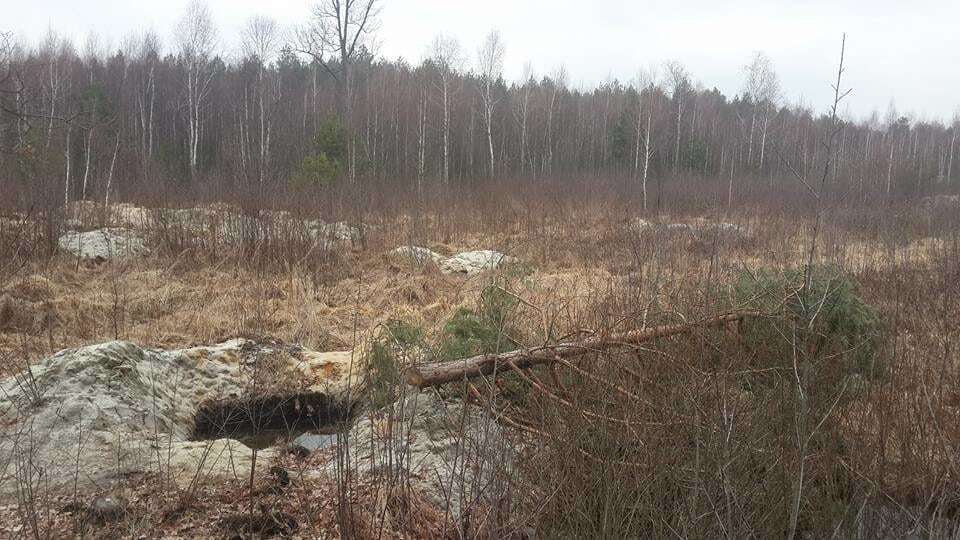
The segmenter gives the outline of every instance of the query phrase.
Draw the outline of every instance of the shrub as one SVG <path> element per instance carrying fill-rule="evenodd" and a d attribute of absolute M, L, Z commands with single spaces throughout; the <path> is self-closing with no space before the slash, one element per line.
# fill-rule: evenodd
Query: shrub
<path fill-rule="evenodd" d="M 509 316 L 518 304 L 517 299 L 498 286 L 489 286 L 481 294 L 480 305 L 477 310 L 461 308 L 445 323 L 437 356 L 444 360 L 460 358 L 481 354 L 495 353 L 507 349 L 515 348 L 518 344 L 507 334 Z"/>
<path fill-rule="evenodd" d="M 828 267 L 819 267 L 812 271 L 809 285 L 804 288 L 804 273 L 802 269 L 784 271 L 762 270 L 754 274 L 742 273 L 735 286 L 735 294 L 739 305 L 773 315 L 750 320 L 745 327 L 746 346 L 768 353 L 768 361 L 792 364 L 795 343 L 797 356 L 804 364 L 797 367 L 812 377 L 810 370 L 815 369 L 829 375 L 838 367 L 841 378 L 855 374 L 871 378 L 882 375 L 882 364 L 878 361 L 880 354 L 881 323 L 877 311 L 860 297 L 856 282 L 836 269 Z"/>
<path fill-rule="evenodd" d="M 516 308 L 519 302 L 516 297 L 497 285 L 492 285 L 485 288 L 481 295 L 481 315 L 502 329 L 507 325 L 509 317 Z"/>
<path fill-rule="evenodd" d="M 384 325 L 385 332 L 392 342 L 402 347 L 409 347 L 421 345 L 424 340 L 424 332 L 422 328 L 401 320 L 389 320 Z"/>
<path fill-rule="evenodd" d="M 400 366 L 403 357 L 408 356 L 412 350 L 423 346 L 424 336 L 423 329 L 401 320 L 391 320 L 384 323 L 382 330 L 373 341 L 369 352 L 367 377 L 371 404 L 376 410 L 391 404 L 399 398 L 398 390 L 403 381 Z"/>
<path fill-rule="evenodd" d="M 438 353 L 439 358 L 446 360 L 493 352 L 497 351 L 500 338 L 499 328 L 492 321 L 466 308 L 461 308 L 445 323 Z"/>
<path fill-rule="evenodd" d="M 302 188 L 309 186 L 318 186 L 327 185 L 334 181 L 340 173 L 340 167 L 338 162 L 329 158 L 326 154 L 322 153 L 321 154 L 306 156 L 301 163 L 300 167 L 295 173 L 291 180 L 294 187 Z"/>

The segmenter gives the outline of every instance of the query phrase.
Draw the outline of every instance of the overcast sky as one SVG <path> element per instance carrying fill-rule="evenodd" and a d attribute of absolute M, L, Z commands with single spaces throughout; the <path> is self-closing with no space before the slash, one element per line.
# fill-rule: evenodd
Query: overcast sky
<path fill-rule="evenodd" d="M 842 32 L 848 33 L 847 84 L 854 88 L 845 108 L 859 118 L 876 109 L 883 116 L 892 99 L 900 111 L 913 113 L 918 119 L 950 119 L 960 104 L 960 0 L 578 0 L 383 0 L 377 51 L 382 56 L 420 61 L 432 37 L 440 31 L 457 37 L 473 59 L 478 44 L 491 28 L 499 28 L 506 44 L 506 78 L 518 78 L 528 60 L 540 76 L 564 64 L 574 85 L 592 86 L 609 78 L 633 80 L 639 68 L 674 58 L 684 63 L 697 81 L 732 96 L 742 88 L 742 68 L 754 50 L 763 50 L 774 60 L 787 100 L 804 102 L 821 112 L 828 106 Z M 36 0 L 25 2 L 4 2 L 0 28 L 15 31 L 21 40 L 35 44 L 50 27 L 82 44 L 87 33 L 94 30 L 115 47 L 129 31 L 151 28 L 169 42 L 173 27 L 189 0 Z M 252 14 L 266 14 L 289 26 L 305 22 L 311 0 L 209 0 L 224 51 L 235 50 L 240 26 Z"/>

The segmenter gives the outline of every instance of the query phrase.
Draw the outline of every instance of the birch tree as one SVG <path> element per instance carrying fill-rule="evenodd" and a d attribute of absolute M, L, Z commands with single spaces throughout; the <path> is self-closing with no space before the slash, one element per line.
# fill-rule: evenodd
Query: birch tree
<path fill-rule="evenodd" d="M 105 96 L 102 88 L 95 80 L 94 75 L 96 66 L 104 55 L 99 36 L 92 31 L 87 37 L 84 48 L 83 57 L 84 62 L 88 67 L 88 85 L 84 92 L 84 115 L 86 119 L 86 126 L 87 136 L 85 140 L 84 157 L 84 170 L 81 187 L 81 199 L 86 199 L 91 172 L 94 141 L 95 134 L 99 125 L 103 121 L 102 114 L 104 106 Z"/>
<path fill-rule="evenodd" d="M 753 166 L 754 142 L 759 116 L 760 128 L 759 169 L 763 168 L 768 128 L 772 112 L 775 108 L 780 92 L 780 84 L 772 62 L 764 52 L 756 52 L 744 67 L 745 78 L 743 91 L 744 95 L 751 103 L 751 118 L 748 139 L 748 162 Z"/>
<path fill-rule="evenodd" d="M 51 146 L 55 122 L 59 112 L 57 108 L 58 103 L 62 98 L 65 92 L 63 91 L 64 79 L 62 72 L 67 59 L 74 55 L 72 44 L 67 40 L 61 39 L 57 33 L 50 29 L 45 36 L 40 47 L 40 56 L 46 68 L 46 79 L 45 84 L 49 101 L 49 106 L 45 112 L 47 121 L 46 140 L 45 145 L 48 150 Z"/>
<path fill-rule="evenodd" d="M 426 146 L 427 141 L 426 106 L 426 94 L 425 90 L 421 90 L 417 103 L 417 137 L 418 141 L 417 152 L 417 192 L 422 194 L 422 186 L 425 174 Z"/>
<path fill-rule="evenodd" d="M 125 54 L 137 67 L 134 72 L 133 83 L 135 90 L 135 119 L 139 132 L 139 151 L 144 178 L 148 175 L 149 162 L 153 158 L 155 115 L 157 97 L 156 92 L 157 67 L 160 61 L 161 44 L 158 36 L 150 31 L 143 34 L 129 39 Z"/>
<path fill-rule="evenodd" d="M 199 160 L 199 147 L 202 130 L 203 109 L 213 78 L 213 72 L 210 65 L 216 41 L 216 32 L 208 6 L 199 0 L 192 0 L 176 28 L 175 34 L 180 54 L 180 60 L 184 65 L 186 73 L 185 82 L 185 97 L 188 121 L 188 143 L 190 174 L 192 179 L 196 177 Z"/>
<path fill-rule="evenodd" d="M 487 144 L 489 155 L 489 173 L 492 178 L 495 173 L 495 158 L 492 133 L 493 113 L 498 100 L 494 95 L 495 87 L 502 74 L 505 50 L 499 31 L 494 30 L 489 33 L 478 51 L 478 65 L 480 80 L 480 93 L 483 110 Z"/>
<path fill-rule="evenodd" d="M 858 175 L 859 191 L 861 198 L 865 196 L 865 177 L 871 165 L 871 146 L 874 134 L 878 129 L 880 123 L 879 118 L 879 114 L 875 109 L 864 122 L 863 127 L 865 128 L 866 134 L 860 170 Z"/>
<path fill-rule="evenodd" d="M 652 67 L 648 69 L 641 70 L 636 80 L 635 86 L 638 98 L 638 107 L 636 121 L 636 131 L 635 138 L 636 142 L 634 160 L 634 178 L 641 174 L 641 141 L 642 143 L 642 197 L 644 211 L 647 207 L 647 191 L 649 167 L 653 149 L 651 141 L 654 103 L 656 92 L 656 81 L 657 77 L 656 68 Z"/>
<path fill-rule="evenodd" d="M 551 83 L 549 102 L 547 107 L 546 148 L 545 170 L 549 174 L 553 172 L 554 120 L 554 116 L 560 94 L 566 91 L 568 75 L 565 66 L 561 65 L 556 70 L 550 79 Z"/>
<path fill-rule="evenodd" d="M 892 188 L 892 182 L 894 163 L 894 158 L 897 140 L 897 135 L 898 113 L 892 100 L 888 107 L 885 119 L 886 132 L 889 148 L 889 154 L 887 162 L 886 182 L 885 191 L 886 195 L 890 196 Z"/>
<path fill-rule="evenodd" d="M 76 58 L 76 53 L 70 40 L 60 38 L 56 33 L 49 30 L 41 46 L 40 56 L 45 62 L 46 73 L 44 76 L 49 98 L 49 108 L 41 112 L 40 117 L 46 116 L 47 126 L 45 147 L 49 151 L 53 140 L 55 123 L 59 121 L 64 126 L 65 136 L 63 153 L 64 163 L 64 204 L 69 204 L 72 181 L 72 152 L 71 139 L 74 116 L 72 110 L 77 104 L 70 101 L 72 76 L 71 72 L 72 60 Z"/>
<path fill-rule="evenodd" d="M 957 143 L 958 133 L 960 130 L 960 109 L 954 115 L 952 125 L 950 131 L 950 138 L 948 156 L 947 170 L 946 177 L 947 183 L 951 183 L 953 176 L 952 169 L 953 171 L 954 154 Z"/>
<path fill-rule="evenodd" d="M 450 124 L 450 103 L 453 80 L 463 61 L 463 55 L 458 41 L 454 37 L 439 35 L 434 38 L 430 48 L 430 59 L 437 72 L 437 89 L 440 93 L 440 100 L 442 111 L 442 181 L 444 185 L 449 184 Z"/>
<path fill-rule="evenodd" d="M 675 116 L 675 130 L 674 159 L 673 161 L 674 173 L 679 172 L 680 152 L 680 147 L 682 128 L 682 120 L 686 104 L 686 95 L 689 91 L 691 85 L 690 81 L 690 77 L 685 67 L 679 61 L 667 61 L 664 66 L 665 70 L 666 82 L 671 93 L 676 113 Z"/>
<path fill-rule="evenodd" d="M 532 89 L 535 84 L 535 78 L 531 62 L 525 62 L 522 83 L 517 94 L 516 101 L 515 115 L 517 120 L 520 136 L 519 145 L 520 154 L 519 159 L 521 174 L 527 168 L 528 154 L 527 150 L 528 142 L 528 128 L 529 108 Z M 533 171 L 533 167 L 529 168 Z"/>
<path fill-rule="evenodd" d="M 11 87 L 14 78 L 11 67 L 11 59 L 13 55 L 13 36 L 11 32 L 0 31 L 0 166 L 4 165 L 5 157 L 2 145 L 12 125 L 16 135 L 17 144 L 20 144 L 20 112 L 18 106 L 8 106 L 7 101 L 11 96 L 18 97 L 18 92 Z M 7 122 L 8 116 L 13 117 Z"/>
<path fill-rule="evenodd" d="M 270 146 L 272 123 L 272 118 L 268 111 L 272 111 L 272 102 L 269 108 L 266 103 L 267 99 L 266 95 L 269 91 L 271 85 L 266 80 L 267 66 L 272 63 L 279 50 L 280 42 L 280 32 L 276 21 L 269 17 L 261 15 L 257 15 L 249 18 L 242 32 L 242 44 L 245 54 L 255 62 L 257 69 L 257 102 L 259 117 L 259 165 L 258 170 L 259 184 L 263 186 L 269 165 L 270 159 Z"/>

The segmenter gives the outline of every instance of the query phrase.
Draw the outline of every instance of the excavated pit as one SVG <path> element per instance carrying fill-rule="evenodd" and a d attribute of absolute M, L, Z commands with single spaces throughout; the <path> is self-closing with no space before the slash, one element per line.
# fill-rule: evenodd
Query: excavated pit
<path fill-rule="evenodd" d="M 223 400 L 205 403 L 197 411 L 191 440 L 197 441 L 227 438 L 237 440 L 250 448 L 261 449 L 276 445 L 280 441 L 291 440 L 304 433 L 334 433 L 342 428 L 352 415 L 350 407 L 322 393 L 304 393 L 289 395 L 271 395 L 241 400 Z"/>

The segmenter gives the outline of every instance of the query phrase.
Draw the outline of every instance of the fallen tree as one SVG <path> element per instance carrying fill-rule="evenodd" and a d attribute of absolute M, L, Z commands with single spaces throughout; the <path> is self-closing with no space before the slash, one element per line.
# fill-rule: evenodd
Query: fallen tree
<path fill-rule="evenodd" d="M 569 358 L 617 347 L 636 345 L 662 338 L 688 333 L 698 328 L 721 326 L 739 321 L 759 314 L 756 312 L 738 312 L 719 315 L 692 323 L 657 326 L 609 336 L 596 336 L 579 341 L 522 349 L 496 354 L 485 354 L 456 360 L 428 363 L 409 367 L 404 372 L 404 378 L 408 384 L 421 388 L 430 387 L 510 370 L 514 368 L 525 369 L 538 365 L 556 362 Z"/>

